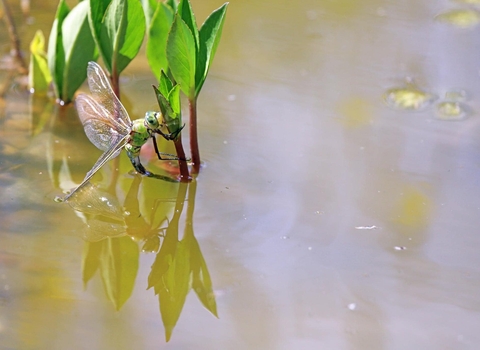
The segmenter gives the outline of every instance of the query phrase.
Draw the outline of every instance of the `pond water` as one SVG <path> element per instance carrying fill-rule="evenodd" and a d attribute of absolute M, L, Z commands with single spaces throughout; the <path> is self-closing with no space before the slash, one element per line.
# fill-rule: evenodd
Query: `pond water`
<path fill-rule="evenodd" d="M 84 194 L 104 198 L 101 213 L 91 211 L 82 199 L 71 205 L 54 201 L 80 182 L 101 153 L 87 140 L 73 108 L 61 109 L 13 84 L 0 106 L 0 349 L 474 349 L 480 347 L 480 119 L 480 42 L 477 5 L 471 1 L 364 0 L 255 1 L 231 0 L 220 46 L 199 100 L 199 134 L 203 168 L 190 187 L 135 175 L 125 154 L 106 165 Z M 132 118 L 138 118 L 157 104 L 150 85 L 155 83 L 143 53 L 123 72 L 121 98 Z M 29 21 L 15 10 L 24 49 L 38 27 L 48 33 L 57 2 L 47 3 L 38 8 L 33 2 Z M 199 23 L 223 1 L 191 1 Z M 147 169 L 163 171 L 150 146 L 141 154 Z M 4 56 L 9 51 L 8 38 L 3 30 L 0 43 Z M 461 19 L 454 10 L 469 11 Z M 162 142 L 161 150 L 173 151 Z"/>

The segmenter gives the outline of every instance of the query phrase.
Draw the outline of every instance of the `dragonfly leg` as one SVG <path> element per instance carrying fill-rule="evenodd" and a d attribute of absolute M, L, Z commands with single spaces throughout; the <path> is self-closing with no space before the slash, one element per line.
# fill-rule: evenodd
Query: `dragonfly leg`
<path fill-rule="evenodd" d="M 159 153 L 158 147 L 156 141 L 155 135 L 153 134 L 150 136 L 152 137 L 155 151 L 159 160 L 176 160 L 189 161 L 189 159 L 183 159 L 171 154 L 160 152 Z M 161 155 L 165 155 L 163 159 Z M 169 158 L 165 158 L 166 155 Z"/>

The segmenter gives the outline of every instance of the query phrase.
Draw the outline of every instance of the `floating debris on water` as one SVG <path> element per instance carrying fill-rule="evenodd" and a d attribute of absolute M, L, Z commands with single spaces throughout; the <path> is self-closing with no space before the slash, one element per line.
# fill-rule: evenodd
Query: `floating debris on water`
<path fill-rule="evenodd" d="M 450 11 L 442 13 L 436 16 L 435 20 L 453 25 L 460 28 L 471 28 L 477 25 L 480 21 L 480 14 L 478 11 L 471 9 L 455 9 Z"/>
<path fill-rule="evenodd" d="M 436 114 L 438 119 L 452 121 L 456 121 L 465 119 L 469 114 L 470 111 L 468 106 L 462 102 L 466 101 L 466 91 L 450 91 L 446 92 L 444 100 L 440 102 L 436 105 Z"/>
<path fill-rule="evenodd" d="M 388 106 L 395 109 L 410 110 L 421 110 L 430 105 L 434 101 L 436 100 L 436 96 L 420 89 L 412 85 L 407 86 L 399 88 L 394 88 L 387 90 L 384 96 L 384 100 Z"/>
<path fill-rule="evenodd" d="M 436 110 L 438 119 L 445 120 L 456 121 L 465 119 L 467 116 L 467 108 L 464 104 L 460 102 L 450 101 L 440 102 L 436 107 Z"/>
<path fill-rule="evenodd" d="M 374 225 L 370 226 L 356 226 L 355 229 L 362 230 L 368 230 L 377 229 L 378 227 Z"/>
<path fill-rule="evenodd" d="M 54 199 L 55 202 L 60 203 L 64 202 L 64 199 L 63 198 L 59 196 L 55 196 Z"/>

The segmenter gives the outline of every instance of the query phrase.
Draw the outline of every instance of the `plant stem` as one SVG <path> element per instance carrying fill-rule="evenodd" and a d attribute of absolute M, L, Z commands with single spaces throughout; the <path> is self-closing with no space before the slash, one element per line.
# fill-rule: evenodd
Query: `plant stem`
<path fill-rule="evenodd" d="M 185 160 L 179 160 L 180 180 L 182 182 L 190 182 L 191 178 L 189 174 L 187 163 Z M 175 147 L 178 158 L 185 159 L 185 153 L 184 151 L 180 136 L 174 142 Z"/>
<path fill-rule="evenodd" d="M 111 82 L 112 84 L 112 88 L 115 94 L 120 101 L 120 90 L 119 79 L 119 75 L 116 70 L 116 67 L 113 67 L 112 70 L 112 74 L 110 77 Z"/>
<path fill-rule="evenodd" d="M 198 174 L 200 170 L 200 156 L 198 144 L 197 127 L 197 97 L 189 98 L 190 127 L 190 146 L 192 158 L 192 174 Z"/>
<path fill-rule="evenodd" d="M 7 0 L 1 0 L 4 10 L 4 16 L 7 28 L 10 38 L 12 48 L 11 49 L 12 54 L 20 65 L 19 70 L 21 74 L 26 74 L 28 71 L 27 66 L 25 62 L 21 53 L 20 46 L 20 40 L 18 36 L 10 7 Z"/>

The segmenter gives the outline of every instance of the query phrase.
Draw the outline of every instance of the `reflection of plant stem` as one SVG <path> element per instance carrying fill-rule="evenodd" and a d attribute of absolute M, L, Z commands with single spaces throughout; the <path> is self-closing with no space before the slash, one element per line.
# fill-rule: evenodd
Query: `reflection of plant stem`
<path fill-rule="evenodd" d="M 193 166 L 192 167 L 192 174 L 198 174 L 200 169 L 200 157 L 198 144 L 197 127 L 197 101 L 196 97 L 192 97 L 194 98 L 189 99 L 190 124 L 190 146 Z"/>
<path fill-rule="evenodd" d="M 20 65 L 19 70 L 21 74 L 26 74 L 28 71 L 26 64 L 21 53 L 20 46 L 20 40 L 17 33 L 14 22 L 12 13 L 8 4 L 6 0 L 1 0 L 4 10 L 4 17 L 10 38 L 12 49 L 11 48 L 12 54 Z"/>
<path fill-rule="evenodd" d="M 193 224 L 193 217 L 195 205 L 196 189 L 196 185 L 195 177 L 190 184 L 188 194 L 187 212 L 186 215 L 186 224 L 192 226 Z"/>

